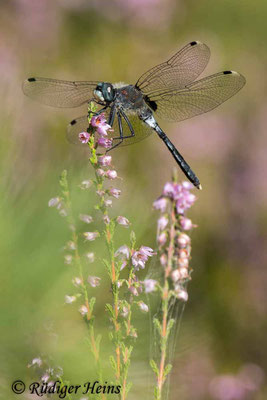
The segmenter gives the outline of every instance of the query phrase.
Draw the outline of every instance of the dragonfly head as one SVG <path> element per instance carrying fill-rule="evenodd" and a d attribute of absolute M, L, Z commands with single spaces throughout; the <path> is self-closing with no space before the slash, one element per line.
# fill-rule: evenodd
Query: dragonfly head
<path fill-rule="evenodd" d="M 100 82 L 96 87 L 96 88 L 94 91 L 95 96 L 103 102 L 108 102 L 108 103 L 113 101 L 115 96 L 115 91 L 112 84 L 107 82 Z"/>

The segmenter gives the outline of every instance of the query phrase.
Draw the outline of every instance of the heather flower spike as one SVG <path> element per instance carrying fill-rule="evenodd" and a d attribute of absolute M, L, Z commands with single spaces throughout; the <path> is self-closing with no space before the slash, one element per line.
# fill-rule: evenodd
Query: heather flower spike
<path fill-rule="evenodd" d="M 163 276 L 162 280 L 146 279 L 143 283 L 146 293 L 154 292 L 158 287 L 161 295 L 162 308 L 162 314 L 154 319 L 155 330 L 160 351 L 159 358 L 159 365 L 157 366 L 154 360 L 150 361 L 157 376 L 157 381 L 155 389 L 155 400 L 163 400 L 163 388 L 166 381 L 166 368 L 171 369 L 167 366 L 167 362 L 170 367 L 170 360 L 167 360 L 166 349 L 170 345 L 166 331 L 169 332 L 177 321 L 172 318 L 172 305 L 176 302 L 186 302 L 188 299 L 187 284 L 191 278 L 191 272 L 189 264 L 191 251 L 191 239 L 188 233 L 195 226 L 189 218 L 185 214 L 196 200 L 196 196 L 190 191 L 195 187 L 189 182 L 177 183 L 175 176 L 172 182 L 167 182 L 164 186 L 162 194 L 153 204 L 154 208 L 160 212 L 157 229 L 157 238 L 159 258 Z"/>

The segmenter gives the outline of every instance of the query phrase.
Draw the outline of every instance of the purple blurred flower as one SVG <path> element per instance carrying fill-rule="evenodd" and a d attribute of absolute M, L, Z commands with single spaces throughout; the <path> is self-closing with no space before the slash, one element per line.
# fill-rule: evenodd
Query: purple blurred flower
<path fill-rule="evenodd" d="M 113 158 L 109 155 L 102 155 L 104 156 L 99 156 L 98 159 L 98 164 L 105 167 L 106 166 L 110 166 L 112 159 Z"/>
<path fill-rule="evenodd" d="M 143 282 L 144 287 L 145 291 L 145 293 L 149 293 L 155 291 L 156 289 L 157 281 L 153 279 L 145 279 Z"/>
<path fill-rule="evenodd" d="M 184 233 L 182 233 L 178 236 L 177 240 L 179 247 L 181 248 L 188 247 L 186 246 L 190 245 L 191 241 L 190 237 Z"/>
<path fill-rule="evenodd" d="M 100 285 L 100 282 L 101 278 L 99 277 L 93 276 L 89 276 L 88 278 L 88 282 L 92 287 L 96 287 Z"/>
<path fill-rule="evenodd" d="M 51 207 L 56 207 L 60 204 L 61 200 L 60 197 L 54 197 L 56 198 L 51 198 L 48 203 L 48 206 Z"/>
<path fill-rule="evenodd" d="M 145 268 L 145 263 L 147 262 L 148 258 L 148 257 L 152 257 L 155 254 L 151 248 L 146 246 L 141 246 L 139 250 L 140 251 L 134 251 L 134 252 L 131 259 L 132 259 L 132 263 L 135 268 L 135 269 L 137 272 L 140 268 L 143 269 Z"/>
<path fill-rule="evenodd" d="M 84 214 L 80 214 L 79 216 L 80 220 L 88 224 L 92 222 L 93 220 L 92 216 Z"/>
<path fill-rule="evenodd" d="M 93 252 L 87 252 L 89 253 L 85 253 L 87 254 L 85 255 L 89 263 L 90 263 L 94 262 L 95 258 L 95 256 Z"/>
<path fill-rule="evenodd" d="M 82 305 L 79 309 L 79 313 L 80 312 L 82 316 L 85 316 L 88 312 L 89 311 L 86 305 Z"/>
<path fill-rule="evenodd" d="M 167 197 L 170 197 L 171 199 L 175 198 L 176 192 L 176 187 L 177 185 L 173 183 L 169 182 L 167 182 L 164 186 L 163 191 L 163 195 Z"/>
<path fill-rule="evenodd" d="M 159 246 L 163 246 L 166 242 L 168 237 L 166 232 L 164 232 L 160 233 L 157 237 L 157 241 L 159 245 Z"/>
<path fill-rule="evenodd" d="M 76 301 L 76 296 L 72 296 L 66 295 L 65 298 L 65 302 L 66 304 L 70 304 Z"/>
<path fill-rule="evenodd" d="M 118 249 L 117 250 L 115 253 L 115 257 L 120 257 L 128 259 L 130 258 L 130 250 L 128 246 L 124 245 L 122 246 Z"/>
<path fill-rule="evenodd" d="M 68 254 L 67 253 L 64 257 L 64 263 L 68 265 L 69 265 L 71 264 L 73 259 L 72 255 Z"/>
<path fill-rule="evenodd" d="M 112 139 L 105 138 L 101 137 L 100 136 L 97 140 L 97 142 L 100 147 L 107 148 L 111 148 L 112 146 Z"/>
<path fill-rule="evenodd" d="M 146 305 L 143 301 L 140 301 L 138 304 L 138 305 L 141 310 L 141 311 L 148 312 L 149 310 L 148 305 L 147 307 L 147 303 Z"/>
<path fill-rule="evenodd" d="M 31 362 L 32 363 L 28 364 L 28 368 L 29 368 L 36 365 L 39 367 L 42 365 L 42 361 L 40 357 L 36 357 L 38 358 L 34 358 Z"/>
<path fill-rule="evenodd" d="M 101 168 L 97 168 L 99 169 L 96 169 L 96 172 L 97 176 L 102 177 L 106 176 L 105 175 L 105 171 Z"/>
<path fill-rule="evenodd" d="M 119 197 L 121 193 L 121 190 L 114 188 L 110 188 L 108 192 L 110 195 L 116 198 L 120 198 Z"/>
<path fill-rule="evenodd" d="M 98 237 L 99 237 L 99 232 L 84 232 L 83 234 L 85 238 L 85 240 L 89 241 L 93 241 L 94 240 Z"/>
<path fill-rule="evenodd" d="M 82 189 L 86 189 L 90 188 L 91 184 L 92 186 L 92 181 L 90 180 L 85 180 L 81 182 L 80 187 Z"/>
<path fill-rule="evenodd" d="M 79 140 L 83 143 L 85 144 L 89 142 L 90 136 L 91 135 L 87 132 L 82 132 L 80 133 L 79 134 Z"/>
<path fill-rule="evenodd" d="M 195 225 L 193 225 L 192 221 L 188 218 L 185 217 L 181 217 L 180 220 L 180 224 L 182 229 L 184 230 L 188 230 L 192 229 Z"/>
<path fill-rule="evenodd" d="M 165 229 L 167 227 L 168 223 L 168 218 L 164 215 L 162 215 L 158 220 L 158 230 L 161 231 Z"/>
<path fill-rule="evenodd" d="M 117 177 L 117 172 L 114 170 L 108 170 L 106 173 L 107 178 L 111 180 L 116 179 Z"/>
<path fill-rule="evenodd" d="M 118 216 L 116 220 L 118 224 L 126 227 L 129 227 L 130 223 L 128 219 L 127 218 L 122 216 Z"/>
<path fill-rule="evenodd" d="M 153 205 L 154 209 L 160 210 L 162 212 L 166 211 L 167 205 L 168 203 L 166 198 L 162 197 L 158 198 L 155 202 L 154 200 Z"/>

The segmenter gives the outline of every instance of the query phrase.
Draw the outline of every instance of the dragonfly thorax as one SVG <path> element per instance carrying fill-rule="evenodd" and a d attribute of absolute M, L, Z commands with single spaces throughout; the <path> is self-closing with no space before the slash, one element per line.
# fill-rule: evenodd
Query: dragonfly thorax
<path fill-rule="evenodd" d="M 109 103 L 113 101 L 115 97 L 115 91 L 112 84 L 107 82 L 99 82 L 97 86 L 94 91 L 94 95 L 103 102 L 105 102 Z"/>

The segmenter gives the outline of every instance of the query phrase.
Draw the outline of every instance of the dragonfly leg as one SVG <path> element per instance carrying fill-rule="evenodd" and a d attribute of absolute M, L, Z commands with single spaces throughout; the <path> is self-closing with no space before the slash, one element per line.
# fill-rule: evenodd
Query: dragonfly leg
<path fill-rule="evenodd" d="M 115 140 L 119 140 L 119 142 L 117 143 L 108 150 L 109 151 L 115 148 L 120 145 L 123 141 L 125 139 L 130 138 L 135 136 L 135 134 L 132 126 L 126 114 L 121 110 L 117 111 L 118 122 L 119 128 L 119 132 L 120 136 L 118 137 L 112 138 Z M 128 126 L 130 131 L 130 135 L 125 136 L 123 135 L 122 116 Z"/>

